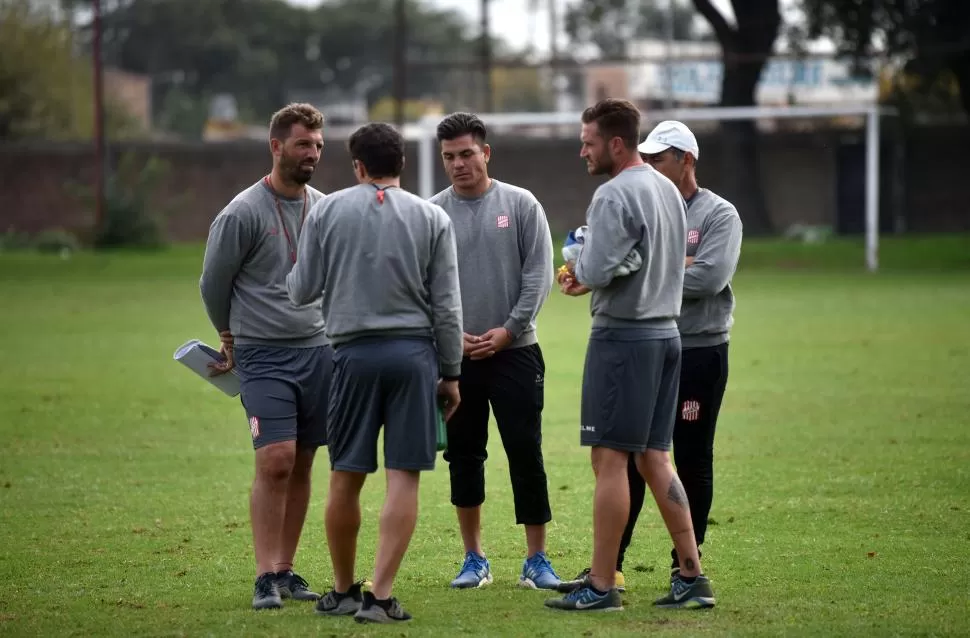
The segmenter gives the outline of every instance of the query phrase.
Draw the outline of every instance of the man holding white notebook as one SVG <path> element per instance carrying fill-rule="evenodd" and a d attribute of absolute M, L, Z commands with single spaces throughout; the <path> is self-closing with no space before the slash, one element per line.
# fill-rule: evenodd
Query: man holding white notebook
<path fill-rule="evenodd" d="M 311 471 L 316 449 L 326 444 L 328 398 L 333 354 L 325 334 L 320 295 L 299 306 L 290 302 L 284 283 L 296 260 L 296 251 L 306 214 L 325 195 L 307 185 L 321 156 L 323 115 L 309 104 L 292 104 L 275 113 L 270 125 L 270 144 L 273 157 L 273 171 L 236 196 L 217 216 L 210 227 L 200 286 L 207 314 L 219 334 L 225 362 L 213 364 L 214 374 L 225 374 L 234 368 L 241 380 L 241 400 L 246 411 L 255 452 L 255 474 L 251 498 L 251 515 L 257 574 L 252 605 L 254 609 L 280 608 L 284 597 L 310 601 L 320 598 L 292 568 L 309 502 Z"/>

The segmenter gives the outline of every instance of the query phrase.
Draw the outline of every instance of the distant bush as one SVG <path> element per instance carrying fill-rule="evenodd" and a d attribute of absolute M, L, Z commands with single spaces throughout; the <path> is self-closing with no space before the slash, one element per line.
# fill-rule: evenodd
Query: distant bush
<path fill-rule="evenodd" d="M 117 166 L 111 173 L 105 184 L 104 204 L 102 220 L 92 228 L 90 243 L 96 249 L 105 249 L 126 247 L 149 249 L 159 248 L 165 245 L 164 213 L 152 208 L 152 197 L 162 181 L 168 174 L 170 167 L 165 161 L 153 156 L 140 164 L 136 155 L 131 152 L 121 156 Z M 94 187 L 75 185 L 74 189 L 78 197 L 93 211 L 95 205 Z"/>
<path fill-rule="evenodd" d="M 0 253 L 9 252 L 35 251 L 49 253 L 54 253 L 66 256 L 82 248 L 82 243 L 78 237 L 69 231 L 57 228 L 43 231 L 34 235 L 11 228 L 0 235 Z"/>

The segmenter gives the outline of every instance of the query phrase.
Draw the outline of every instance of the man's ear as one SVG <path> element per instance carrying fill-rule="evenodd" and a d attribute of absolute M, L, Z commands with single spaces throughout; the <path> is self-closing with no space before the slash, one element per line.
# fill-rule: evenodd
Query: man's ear
<path fill-rule="evenodd" d="M 625 144 L 623 140 L 619 137 L 614 137 L 610 139 L 609 145 L 609 149 L 612 154 L 621 154 L 625 148 Z"/>
<path fill-rule="evenodd" d="M 490 145 L 486 143 L 482 148 L 484 159 L 486 163 L 490 160 L 491 150 L 491 149 Z"/>

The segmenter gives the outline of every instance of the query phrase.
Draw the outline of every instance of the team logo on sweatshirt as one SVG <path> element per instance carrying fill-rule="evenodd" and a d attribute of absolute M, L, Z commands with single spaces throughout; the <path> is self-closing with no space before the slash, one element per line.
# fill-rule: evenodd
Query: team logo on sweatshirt
<path fill-rule="evenodd" d="M 508 215 L 499 215 L 497 218 L 497 228 L 509 228 L 510 224 L 510 219 Z"/>
<path fill-rule="evenodd" d="M 700 235 L 699 231 L 695 229 L 688 230 L 687 239 L 687 243 L 691 245 L 695 245 L 699 243 L 700 239 Z"/>

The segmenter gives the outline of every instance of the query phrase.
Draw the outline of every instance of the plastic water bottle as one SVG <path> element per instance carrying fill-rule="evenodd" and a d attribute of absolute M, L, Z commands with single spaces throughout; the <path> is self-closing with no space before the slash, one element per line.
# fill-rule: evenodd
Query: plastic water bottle
<path fill-rule="evenodd" d="M 444 451 L 447 447 L 447 432 L 446 423 L 444 417 L 444 411 L 443 407 L 439 405 L 436 411 L 436 421 L 437 451 Z"/>

